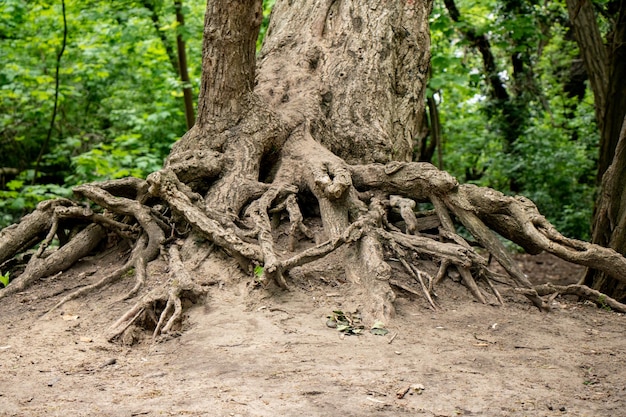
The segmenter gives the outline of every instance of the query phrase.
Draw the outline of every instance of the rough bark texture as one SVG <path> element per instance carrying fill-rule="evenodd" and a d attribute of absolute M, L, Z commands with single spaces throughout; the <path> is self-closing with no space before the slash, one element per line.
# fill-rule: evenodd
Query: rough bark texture
<path fill-rule="evenodd" d="M 594 94 L 596 117 L 600 130 L 603 131 L 603 124 L 606 111 L 606 92 L 609 80 L 608 73 L 608 60 L 606 48 L 598 27 L 592 3 L 587 0 L 567 0 L 567 7 L 569 15 L 574 31 L 576 40 L 580 48 L 582 57 L 586 67 L 592 90 Z"/>
<path fill-rule="evenodd" d="M 272 12 L 281 18 L 272 19 L 259 61 L 260 68 L 257 91 L 271 106 L 293 123 L 310 122 L 310 134 L 329 150 L 349 163 L 386 162 L 393 160 L 410 161 L 413 143 L 424 107 L 423 97 L 428 68 L 430 43 L 427 21 L 431 3 L 425 1 L 365 2 L 305 0 L 296 2 L 278 2 Z"/>
<path fill-rule="evenodd" d="M 623 190 L 626 190 L 626 117 L 624 120 L 613 163 L 604 174 L 594 220 L 592 242 L 607 246 L 624 255 L 626 254 L 626 194 Z M 596 269 L 589 269 L 585 278 L 585 284 L 592 288 L 609 294 L 614 298 L 620 301 L 626 300 L 626 282 L 612 278 L 610 275 Z"/>
<path fill-rule="evenodd" d="M 570 18 L 590 82 L 594 97 L 596 117 L 601 136 L 598 172 L 598 182 L 602 182 L 602 177 L 613 160 L 623 119 L 626 114 L 626 85 L 623 80 L 626 76 L 626 2 L 622 0 L 617 1 L 616 12 L 612 22 L 612 27 L 606 41 L 602 39 L 591 2 L 587 0 L 578 1 L 574 0 L 568 0 L 567 5 Z"/>
<path fill-rule="evenodd" d="M 606 94 L 606 108 L 604 116 L 604 121 L 601 125 L 601 144 L 599 164 L 599 179 L 601 179 L 604 173 L 613 162 L 619 138 L 623 120 L 626 115 L 626 72 L 626 1 L 620 0 L 613 27 L 609 40 L 608 51 L 608 78 Z"/>
<path fill-rule="evenodd" d="M 619 222 L 626 206 L 622 196 L 626 182 L 624 167 L 626 155 L 623 150 L 623 122 L 626 115 L 626 51 L 626 1 L 620 0 L 613 4 L 615 12 L 606 42 L 602 40 L 591 2 L 584 0 L 580 1 L 568 0 L 567 7 L 581 53 L 594 95 L 596 116 L 601 138 L 598 167 L 598 182 L 600 189 L 594 213 L 592 239 L 593 243 L 612 248 L 622 254 L 626 253 L 626 238 L 623 226 Z M 620 301 L 626 299 L 626 287 L 623 283 L 607 275 L 598 269 L 590 268 L 587 272 L 584 281 L 590 287 L 604 291 Z"/>
<path fill-rule="evenodd" d="M 104 228 L 132 246 L 125 264 L 96 282 L 63 297 L 54 308 L 75 297 L 122 279 L 134 270 L 135 284 L 127 297 L 139 296 L 137 303 L 112 326 L 109 337 L 114 340 L 135 324 L 150 322 L 154 336 L 172 331 L 182 318 L 183 299 L 197 301 L 204 293 L 200 279 L 186 263 L 202 263 L 205 240 L 235 258 L 242 269 L 262 285 L 288 288 L 291 271 L 332 254 L 345 269 L 345 277 L 364 290 L 361 311 L 364 322 L 387 321 L 394 315 L 394 287 L 406 289 L 416 281 L 432 309 L 440 308 L 434 288 L 450 274 L 457 274 L 478 302 L 503 302 L 491 279 L 508 280 L 490 270 L 487 258 L 477 252 L 471 243 L 482 245 L 507 271 L 509 284 L 519 288 L 540 310 L 549 310 L 548 301 L 539 295 L 508 254 L 495 232 L 535 252 L 546 250 L 571 261 L 598 268 L 621 282 L 626 259 L 609 249 L 562 237 L 538 212 L 532 202 L 474 186 L 458 184 L 455 178 L 427 163 L 410 162 L 413 144 L 424 110 L 424 93 L 429 59 L 428 1 L 278 0 L 259 61 L 255 66 L 255 41 L 262 14 L 259 1 L 208 1 L 203 56 L 203 78 L 196 124 L 174 147 L 163 168 L 144 180 L 127 179 L 76 187 L 75 192 L 105 210 L 97 213 L 66 200 L 45 204 L 20 224 L 3 232 L 0 251 L 9 262 L 21 251 L 43 240 L 43 246 L 31 259 L 63 259 L 34 274 L 19 277 L 0 293 L 0 299 L 83 256 L 72 247 L 71 229 L 89 237 L 83 246 L 93 248 L 104 238 Z M 170 281 L 149 291 L 145 291 L 146 265 L 160 255 L 169 261 Z M 54 235 L 68 237 L 57 251 L 44 250 Z M 474 243 L 456 233 L 460 223 L 473 235 Z"/>
<path fill-rule="evenodd" d="M 188 73 L 185 41 L 181 33 L 177 33 L 176 40 L 178 56 L 178 66 L 179 72 L 183 86 L 183 90 L 185 109 L 185 115 L 188 129 L 192 128 L 195 121 L 194 110 L 194 106 L 189 74 Z M 176 21 L 180 28 L 184 27 L 184 15 L 182 9 L 182 0 L 175 0 L 174 4 L 176 13 Z"/>

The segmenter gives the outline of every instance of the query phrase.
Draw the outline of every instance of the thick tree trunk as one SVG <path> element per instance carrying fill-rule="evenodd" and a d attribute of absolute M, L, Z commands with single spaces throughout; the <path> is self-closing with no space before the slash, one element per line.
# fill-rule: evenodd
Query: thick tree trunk
<path fill-rule="evenodd" d="M 427 19 L 432 4 L 427 0 L 415 1 L 363 2 L 357 1 L 305 0 L 297 2 L 277 2 L 272 13 L 278 18 L 272 19 L 260 57 L 257 92 L 275 109 L 296 124 L 306 121 L 314 138 L 336 155 L 350 163 L 387 162 L 391 160 L 410 160 L 415 136 L 424 110 L 424 94 L 429 61 L 430 40 Z"/>

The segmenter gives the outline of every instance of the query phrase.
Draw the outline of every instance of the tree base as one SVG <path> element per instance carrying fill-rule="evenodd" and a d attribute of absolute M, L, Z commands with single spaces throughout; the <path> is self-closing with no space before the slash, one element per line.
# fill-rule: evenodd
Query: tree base
<path fill-rule="evenodd" d="M 618 269 L 625 259 L 607 249 L 565 238 L 553 229 L 528 200 L 504 196 L 492 190 L 458 185 L 446 174 L 427 164 L 391 163 L 387 165 L 351 166 L 340 164 L 328 171 L 311 170 L 317 189 L 313 195 L 301 192 L 284 178 L 265 188 L 245 209 L 241 217 L 227 216 L 206 207 L 202 200 L 168 168 L 151 175 L 148 181 L 129 179 L 81 186 L 74 190 L 105 209 L 100 214 L 66 200 L 46 202 L 19 224 L 2 232 L 3 270 L 20 253 L 38 243 L 40 248 L 31 252 L 25 271 L 0 293 L 0 299 L 22 291 L 39 279 L 64 270 L 108 240 L 131 248 L 124 264 L 91 284 L 67 293 L 49 312 L 55 311 L 68 301 L 102 289 L 120 280 L 134 279 L 134 284 L 124 297 L 139 299 L 109 330 L 108 340 L 123 339 L 134 326 L 151 329 L 154 337 L 179 331 L 185 305 L 197 302 L 205 297 L 207 285 L 219 284 L 211 271 L 198 272 L 214 252 L 224 253 L 236 260 L 239 269 L 259 286 L 288 289 L 293 276 L 306 275 L 311 279 L 345 281 L 362 288 L 360 310 L 365 323 L 389 322 L 394 314 L 395 289 L 422 296 L 432 310 L 439 309 L 438 287 L 443 280 L 451 278 L 461 282 L 480 303 L 502 304 L 503 300 L 494 282 L 514 287 L 541 310 L 548 311 L 554 292 L 572 293 L 573 287 L 538 292 L 511 258 L 491 228 L 534 250 L 545 249 L 570 261 L 603 268 L 609 273 Z M 147 265 L 159 257 L 168 263 L 168 280 L 146 289 Z M 490 270 L 486 257 L 474 248 L 477 243 L 507 271 L 507 277 Z M 576 295 L 605 301 L 612 308 L 621 308 L 620 304 L 600 294 L 577 288 Z M 455 220 L 465 226 L 478 242 L 467 240 L 456 232 Z M 330 274 L 306 268 L 314 263 L 329 268 Z M 415 201 L 431 202 L 433 209 L 419 209 Z M 56 235 L 63 244 L 51 250 L 49 245 Z"/>

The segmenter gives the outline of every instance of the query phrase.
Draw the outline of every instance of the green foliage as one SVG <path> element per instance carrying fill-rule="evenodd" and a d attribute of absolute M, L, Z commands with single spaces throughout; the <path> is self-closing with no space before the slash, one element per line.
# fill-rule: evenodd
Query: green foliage
<path fill-rule="evenodd" d="M 263 266 L 257 265 L 254 268 L 254 274 L 255 276 L 260 278 L 263 274 L 264 273 L 264 269 Z"/>
<path fill-rule="evenodd" d="M 606 303 L 606 297 L 603 293 L 598 299 L 597 303 L 599 306 L 599 307 L 608 312 L 612 312 L 612 308 Z M 8 273 L 7 275 L 7 280 L 8 278 Z"/>
<path fill-rule="evenodd" d="M 176 32 L 182 32 L 186 39 L 193 87 L 199 86 L 204 1 L 197 0 L 185 2 L 186 24 L 185 29 L 176 27 L 173 7 L 167 2 L 153 0 L 161 25 L 156 31 L 150 12 L 141 1 L 128 0 L 117 2 L 65 0 L 68 29 L 67 47 L 61 61 L 59 108 L 51 140 L 43 156 L 37 178 L 33 178 L 34 163 L 43 145 L 52 115 L 55 78 L 55 65 L 62 38 L 62 18 L 60 2 L 8 0 L 0 2 L 0 98 L 0 168 L 17 168 L 20 177 L 0 176 L 0 227 L 14 221 L 44 198 L 70 195 L 68 188 L 80 182 L 117 178 L 129 175 L 141 177 L 160 167 L 172 144 L 186 129 L 181 84 L 168 56 L 161 34 L 174 46 Z M 19 181 L 7 187 L 13 178 Z"/>
<path fill-rule="evenodd" d="M 40 184 L 30 185 L 33 173 L 33 170 L 24 171 L 15 179 L 8 182 L 5 190 L 0 189 L 0 228 L 6 227 L 12 223 L 18 218 L 33 210 L 39 202 L 52 198 L 63 197 L 69 198 L 72 194 L 71 190 L 61 185 L 53 184 Z"/>
<path fill-rule="evenodd" d="M 262 21 L 257 41 L 257 51 L 260 50 L 268 28 L 271 11 L 276 0 L 263 0 L 263 21 Z"/>
<path fill-rule="evenodd" d="M 457 24 L 451 20 L 443 2 L 435 1 L 430 21 L 432 44 L 432 73 L 428 94 L 434 95 L 439 107 L 444 143 L 444 167 L 462 181 L 495 188 L 505 193 L 511 193 L 512 188 L 532 199 L 551 222 L 565 234 L 577 238 L 588 238 L 595 191 L 595 176 L 599 137 L 595 122 L 591 91 L 583 86 L 583 95 L 579 97 L 567 93 L 565 86 L 569 81 L 572 64 L 578 56 L 577 44 L 567 37 L 567 12 L 564 4 L 556 2 L 543 3 L 494 0 L 479 3 L 472 0 L 456 0 L 462 19 Z M 509 103 L 494 99 L 481 54 L 464 35 L 469 29 L 488 38 L 500 78 L 510 97 Z"/>
<path fill-rule="evenodd" d="M 9 272 L 2 274 L 0 270 L 0 284 L 4 287 L 8 286 L 10 278 L 9 277 Z"/>

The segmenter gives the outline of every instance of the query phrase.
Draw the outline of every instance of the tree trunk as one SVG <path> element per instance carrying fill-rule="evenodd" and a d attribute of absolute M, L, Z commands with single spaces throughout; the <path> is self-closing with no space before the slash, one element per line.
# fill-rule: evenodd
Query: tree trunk
<path fill-rule="evenodd" d="M 606 42 L 602 40 L 591 2 L 587 0 L 578 1 L 574 0 L 568 0 L 567 5 L 570 18 L 586 69 L 594 96 L 596 117 L 601 137 L 598 172 L 598 183 L 613 160 L 623 119 L 626 112 L 626 85 L 623 81 L 626 76 L 626 1 L 619 0 L 611 31 Z"/>
<path fill-rule="evenodd" d="M 178 66 L 179 72 L 183 86 L 183 90 L 185 110 L 185 115 L 188 129 L 192 128 L 195 122 L 193 98 L 192 95 L 192 89 L 188 72 L 186 53 L 186 43 L 181 33 L 177 32 L 176 38 L 178 57 Z M 184 15 L 182 9 L 182 0 L 175 0 L 174 4 L 176 13 L 176 19 L 179 28 L 184 27 Z"/>
<path fill-rule="evenodd" d="M 154 0 L 142 0 L 142 5 L 150 12 L 150 16 L 156 33 L 159 37 L 174 71 L 180 78 L 183 85 L 183 97 L 185 116 L 188 130 L 193 126 L 195 120 L 193 94 L 188 71 L 186 52 L 186 44 L 182 35 L 178 32 L 176 35 L 176 44 L 177 52 L 175 55 L 171 42 L 167 37 L 165 31 L 161 30 L 160 20 Z M 175 0 L 174 5 L 176 20 L 178 27 L 184 27 L 184 15 L 182 9 L 182 0 Z"/>
<path fill-rule="evenodd" d="M 503 302 L 491 279 L 507 279 L 490 270 L 488 261 L 457 233 L 457 224 L 463 225 L 480 245 L 505 268 L 509 284 L 522 289 L 525 296 L 542 311 L 550 309 L 503 247 L 497 234 L 519 243 L 532 254 L 545 250 L 571 261 L 599 269 L 625 283 L 626 259 L 614 251 L 563 237 L 540 215 L 533 203 L 522 197 L 507 197 L 493 190 L 458 184 L 455 178 L 427 163 L 410 162 L 413 144 L 424 113 L 424 95 L 429 58 L 428 1 L 278 0 L 257 65 L 255 43 L 262 17 L 261 0 L 214 0 L 207 3 L 203 51 L 203 73 L 196 123 L 174 146 L 162 169 L 142 180 L 130 178 L 76 187 L 74 193 L 93 202 L 105 212 L 96 212 L 66 200 L 41 205 L 37 212 L 0 234 L 0 262 L 9 262 L 19 252 L 41 242 L 39 250 L 30 258 L 28 270 L 0 293 L 0 299 L 20 291 L 41 277 L 81 258 L 68 231 L 78 227 L 81 247 L 95 247 L 107 228 L 131 243 L 133 248 L 124 264 L 98 281 L 63 297 L 54 307 L 134 273 L 136 281 L 128 297 L 139 295 L 149 278 L 145 265 L 160 256 L 169 261 L 170 279 L 143 293 L 135 305 L 112 326 L 110 339 L 118 337 L 130 327 L 158 318 L 151 328 L 155 336 L 174 330 L 182 319 L 183 298 L 195 303 L 206 290 L 186 265 L 202 263 L 208 250 L 201 242 L 208 241 L 238 261 L 241 270 L 265 286 L 288 287 L 294 271 L 332 254 L 348 280 L 363 294 L 359 309 L 364 322 L 387 321 L 394 315 L 394 288 L 422 292 L 432 310 L 440 305 L 433 288 L 450 274 L 458 276 L 478 302 Z M 57 233 L 70 241 L 49 255 L 46 247 Z M 434 210 L 419 207 L 427 202 Z"/>
<path fill-rule="evenodd" d="M 598 178 L 601 179 L 608 167 L 615 161 L 614 157 L 620 135 L 623 120 L 626 115 L 626 71 L 626 0 L 620 0 L 618 12 L 616 16 L 614 26 L 609 38 L 608 63 L 608 78 L 605 92 L 606 98 L 603 122 L 601 124 L 601 137 L 599 167 Z"/>
<path fill-rule="evenodd" d="M 626 194 L 623 190 L 626 190 L 626 116 L 623 123 L 613 162 L 604 174 L 594 218 L 592 242 L 609 247 L 626 256 Z M 584 280 L 586 285 L 609 295 L 619 301 L 626 301 L 626 283 L 613 278 L 601 271 L 589 268 Z"/>
<path fill-rule="evenodd" d="M 596 117 L 600 133 L 600 147 L 597 178 L 600 189 L 594 213 L 592 236 L 592 243 L 611 248 L 622 254 L 626 253 L 626 240 L 620 218 L 625 208 L 622 196 L 626 179 L 623 172 L 626 156 L 623 150 L 623 122 L 626 116 L 626 43 L 626 1 L 622 0 L 618 1 L 612 29 L 605 45 L 601 37 L 591 3 L 585 0 L 581 1 L 567 0 L 567 7 L 594 94 Z M 619 300 L 626 300 L 626 288 L 623 283 L 595 269 L 588 269 L 583 282 L 596 290 L 600 290 Z"/>
<path fill-rule="evenodd" d="M 289 115 L 295 123 L 308 122 L 312 135 L 329 150 L 349 163 L 387 162 L 391 160 L 410 161 L 413 143 L 424 109 L 424 93 L 428 68 L 430 40 L 427 19 L 430 9 L 430 1 L 407 1 L 373 2 L 305 0 L 298 2 L 278 2 L 274 7 L 274 13 L 261 54 L 257 91 L 276 111 Z"/>
<path fill-rule="evenodd" d="M 254 67 L 256 30 L 261 20 L 260 2 L 210 2 L 206 16 L 203 79 L 199 102 L 198 122 L 194 129 L 175 146 L 167 164 L 182 178 L 189 178 L 188 158 L 200 149 L 226 156 L 229 160 L 223 167 L 220 177 L 205 191 L 206 207 L 219 208 L 237 217 L 246 204 L 266 191 L 266 183 L 279 190 L 293 185 L 317 197 L 325 232 L 323 238 L 337 239 L 350 224 L 361 203 L 347 192 L 351 184 L 346 163 L 388 162 L 392 160 L 410 161 L 413 142 L 424 108 L 424 93 L 429 60 L 428 2 L 396 1 L 377 4 L 365 2 L 306 0 L 296 3 L 285 1 L 274 4 L 273 15 L 259 59 L 258 74 L 254 85 Z M 352 277 L 369 275 L 386 284 L 391 270 L 382 260 L 381 250 L 372 239 L 363 239 L 348 272 Z M 391 291 L 388 287 L 381 302 L 374 305 L 391 315 Z M 365 257 L 376 274 L 368 273 L 357 260 Z M 265 271 L 272 272 L 272 263 L 265 259 Z M 269 255 L 275 249 L 267 247 L 264 255 Z M 299 178 L 293 178 L 293 172 L 300 172 Z"/>
<path fill-rule="evenodd" d="M 609 78 L 608 75 L 608 60 L 605 46 L 601 36 L 591 2 L 587 0 L 567 0 L 567 7 L 571 23 L 573 27 L 576 40 L 579 46 L 589 79 L 594 97 L 596 117 L 600 131 L 602 131 L 606 106 L 606 92 Z"/>

